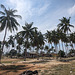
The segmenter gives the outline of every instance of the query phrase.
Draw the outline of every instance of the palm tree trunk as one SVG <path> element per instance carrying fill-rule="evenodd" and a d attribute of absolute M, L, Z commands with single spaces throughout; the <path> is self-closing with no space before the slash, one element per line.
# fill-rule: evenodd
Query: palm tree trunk
<path fill-rule="evenodd" d="M 60 39 L 59 42 L 59 52 L 61 50 L 60 45 Z"/>
<path fill-rule="evenodd" d="M 5 33 L 3 41 L 2 49 L 0 55 L 0 62 L 1 64 L 1 59 L 4 46 L 4 42 L 6 37 L 7 30 L 7 26 L 6 25 Z"/>
<path fill-rule="evenodd" d="M 37 60 L 39 60 L 39 56 L 38 52 L 39 48 L 37 51 Z"/>
<path fill-rule="evenodd" d="M 51 43 L 51 49 L 52 47 L 52 41 Z"/>
<path fill-rule="evenodd" d="M 2 56 L 1 52 L 2 53 L 0 49 L 0 65 L 1 63 L 1 54 Z"/>
<path fill-rule="evenodd" d="M 66 56 L 67 54 L 68 47 L 66 42 L 66 48 L 67 46 L 66 52 Z"/>
<path fill-rule="evenodd" d="M 59 52 L 60 50 L 60 42 L 59 44 Z"/>
<path fill-rule="evenodd" d="M 58 45 L 56 43 L 56 49 L 58 54 Z"/>
<path fill-rule="evenodd" d="M 68 42 L 66 42 L 67 48 L 66 53 L 67 55 L 67 50 L 69 50 L 68 47 Z M 68 30 L 66 35 L 68 36 Z"/>
<path fill-rule="evenodd" d="M 73 42 L 73 49 L 75 47 Z"/>
<path fill-rule="evenodd" d="M 62 43 L 62 47 L 63 51 L 64 51 L 63 41 Z"/>
<path fill-rule="evenodd" d="M 55 43 L 55 48 L 57 54 L 57 47 Z"/>
<path fill-rule="evenodd" d="M 24 61 L 26 61 L 26 57 L 27 51 L 26 50 L 28 49 L 25 49 L 24 53 L 25 53 L 24 57 Z"/>
<path fill-rule="evenodd" d="M 24 61 L 26 61 L 27 49 L 28 43 L 28 39 L 27 37 L 27 42 L 25 52 Z"/>

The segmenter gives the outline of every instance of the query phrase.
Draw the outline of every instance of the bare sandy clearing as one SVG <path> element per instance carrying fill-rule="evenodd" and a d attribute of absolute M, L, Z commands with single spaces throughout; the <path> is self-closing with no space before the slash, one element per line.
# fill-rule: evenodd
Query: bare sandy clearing
<path fill-rule="evenodd" d="M 2 69 L 0 70 L 0 75 L 6 75 L 7 74 L 7 75 L 10 75 L 11 74 L 11 75 L 14 75 L 14 74 L 17 75 L 23 72 L 23 71 L 25 71 L 25 70 L 33 70 L 34 71 L 34 70 L 45 70 L 45 69 L 51 68 L 52 66 L 59 65 L 59 64 L 70 64 L 69 62 L 67 63 L 67 62 L 60 62 L 60 61 L 56 61 L 56 60 L 48 60 L 48 61 L 47 60 L 44 60 L 42 61 L 42 60 L 36 60 L 35 58 L 34 60 L 30 60 L 30 61 L 19 61 L 17 63 L 6 63 L 4 64 L 6 66 L 14 65 L 12 66 L 13 67 L 13 69 Z M 13 60 L 16 60 L 16 59 L 13 59 Z M 3 67 L 6 68 L 6 67 Z M 41 62 L 39 63 L 39 62 Z M 12 59 L 11 59 L 12 60 Z M 47 62 L 46 61 L 47 61 Z M 14 67 L 13 66 L 14 66 Z M 8 68 L 9 68 L 9 67 Z"/>

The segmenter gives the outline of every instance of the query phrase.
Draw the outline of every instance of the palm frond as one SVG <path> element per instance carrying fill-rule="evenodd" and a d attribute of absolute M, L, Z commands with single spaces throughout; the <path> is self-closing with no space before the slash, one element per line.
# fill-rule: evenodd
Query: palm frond
<path fill-rule="evenodd" d="M 16 25 L 20 25 L 19 24 L 15 18 L 11 17 L 10 18 L 11 22 L 12 20 Z"/>
<path fill-rule="evenodd" d="M 1 11 L 0 10 L 0 14 L 5 15 L 5 13 Z"/>
<path fill-rule="evenodd" d="M 1 23 L 0 31 L 3 31 L 6 25 L 6 17 Z"/>
<path fill-rule="evenodd" d="M 6 17 L 5 16 L 1 16 L 0 19 L 0 23 L 1 21 L 2 20 Z"/>
<path fill-rule="evenodd" d="M 3 4 L 0 5 L 1 7 L 2 8 L 3 8 L 6 14 L 7 12 L 7 10 Z"/>
<path fill-rule="evenodd" d="M 23 18 L 19 15 L 13 15 L 13 17 L 16 17 L 21 19 Z"/>
<path fill-rule="evenodd" d="M 2 3 L 1 6 L 0 4 L 1 8 L 6 9 L 4 5 Z"/>
<path fill-rule="evenodd" d="M 69 26 L 74 28 L 74 26 L 69 24 Z"/>

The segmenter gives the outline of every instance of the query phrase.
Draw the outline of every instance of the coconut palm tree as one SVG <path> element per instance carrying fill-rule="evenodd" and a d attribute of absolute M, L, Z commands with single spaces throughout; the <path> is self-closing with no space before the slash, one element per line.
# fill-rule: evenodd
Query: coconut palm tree
<path fill-rule="evenodd" d="M 45 45 L 45 40 L 43 35 L 40 31 L 38 37 L 38 39 L 39 44 L 37 45 L 40 45 L 36 47 L 39 47 L 38 49 L 38 51 L 40 47 L 40 49 L 43 49 L 44 43 Z"/>
<path fill-rule="evenodd" d="M 36 48 L 37 55 L 37 59 L 39 59 L 38 53 L 40 48 L 41 49 L 42 49 L 44 45 L 44 41 L 45 41 L 43 34 L 40 32 L 36 30 L 38 29 L 35 29 L 32 42 L 32 46 Z"/>
<path fill-rule="evenodd" d="M 56 52 L 58 52 L 57 50 L 58 48 L 57 49 L 57 45 L 59 42 L 59 38 L 58 40 L 59 37 L 57 33 L 57 31 L 53 30 L 52 33 L 52 42 L 54 43 Z"/>
<path fill-rule="evenodd" d="M 15 40 L 16 45 L 17 44 L 16 48 L 18 49 L 18 53 L 22 52 L 21 51 L 21 47 L 23 43 L 23 38 L 21 34 L 17 33 L 14 38 Z"/>
<path fill-rule="evenodd" d="M 48 53 L 49 47 L 49 46 L 45 45 L 45 49 Z"/>
<path fill-rule="evenodd" d="M 25 48 L 24 51 L 25 49 L 24 53 L 25 52 L 24 62 L 26 59 L 27 48 L 29 47 L 29 43 L 33 38 L 34 31 L 36 28 L 37 27 L 33 27 L 32 28 L 33 22 L 29 24 L 28 24 L 26 21 L 25 26 L 22 26 L 23 30 L 23 31 L 18 32 L 21 34 L 22 34 L 24 41 L 23 39 Z"/>
<path fill-rule="evenodd" d="M 65 17 L 61 18 L 63 19 L 59 19 L 60 21 L 61 22 L 57 25 L 60 30 L 61 30 L 68 35 L 68 31 L 70 31 L 71 33 L 71 31 L 70 27 L 74 27 L 74 26 L 70 24 L 70 19 L 71 17 L 68 18 L 68 19 Z"/>
<path fill-rule="evenodd" d="M 75 44 L 75 32 L 71 33 L 70 36 L 71 46 L 74 50 L 74 45 L 72 44 Z"/>
<path fill-rule="evenodd" d="M 60 20 L 60 22 L 57 26 L 62 32 L 66 33 L 66 36 L 69 36 L 68 32 L 70 31 L 71 33 L 71 31 L 70 27 L 74 27 L 74 26 L 70 24 L 70 19 L 71 17 L 68 18 L 64 17 L 63 18 L 58 20 Z M 67 41 L 66 44 L 67 46 Z M 68 50 L 68 45 L 67 48 Z"/>
<path fill-rule="evenodd" d="M 5 37 L 6 39 L 7 30 L 9 30 L 11 32 L 15 30 L 18 30 L 17 26 L 19 26 L 19 24 L 15 18 L 15 17 L 22 18 L 20 17 L 22 16 L 13 14 L 18 11 L 16 10 L 10 9 L 6 9 L 6 7 L 5 6 L 1 4 L 2 5 L 0 5 L 2 9 L 3 7 L 3 11 L 0 11 L 1 16 L 0 17 L 0 21 L 1 25 L 0 28 L 0 32 L 4 30 L 5 28 L 5 34 L 3 40 L 2 53 L 3 51 L 4 45 Z M 0 57 L 1 59 L 1 54 Z"/>
<path fill-rule="evenodd" d="M 14 47 L 14 36 L 10 35 L 8 39 L 8 44 L 13 46 L 11 47 Z"/>
<path fill-rule="evenodd" d="M 49 45 L 50 43 L 52 48 L 52 32 L 47 30 L 47 33 L 45 34 L 46 40 L 47 38 Z"/>

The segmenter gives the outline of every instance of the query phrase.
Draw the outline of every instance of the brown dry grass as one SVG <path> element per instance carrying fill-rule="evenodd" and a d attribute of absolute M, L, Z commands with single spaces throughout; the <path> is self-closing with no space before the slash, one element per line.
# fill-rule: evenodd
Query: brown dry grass
<path fill-rule="evenodd" d="M 17 75 L 23 72 L 23 71 L 30 70 L 34 71 L 35 70 L 41 70 L 42 71 L 46 69 L 49 69 L 54 66 L 61 64 L 71 64 L 69 62 L 67 63 L 68 62 L 63 63 L 65 62 L 61 62 L 54 60 L 42 60 L 44 61 L 40 60 L 36 60 L 36 59 L 28 61 L 19 61 L 21 60 L 19 59 L 5 59 L 7 60 L 3 59 L 2 61 L 14 61 L 19 60 L 18 62 L 14 63 L 5 63 L 4 66 L 0 66 L 0 75 L 15 75 L 13 74 Z M 12 65 L 13 65 L 13 66 L 12 67 Z M 2 67 L 3 67 L 3 68 L 2 69 Z M 40 75 L 40 74 L 39 73 L 39 75 Z"/>

